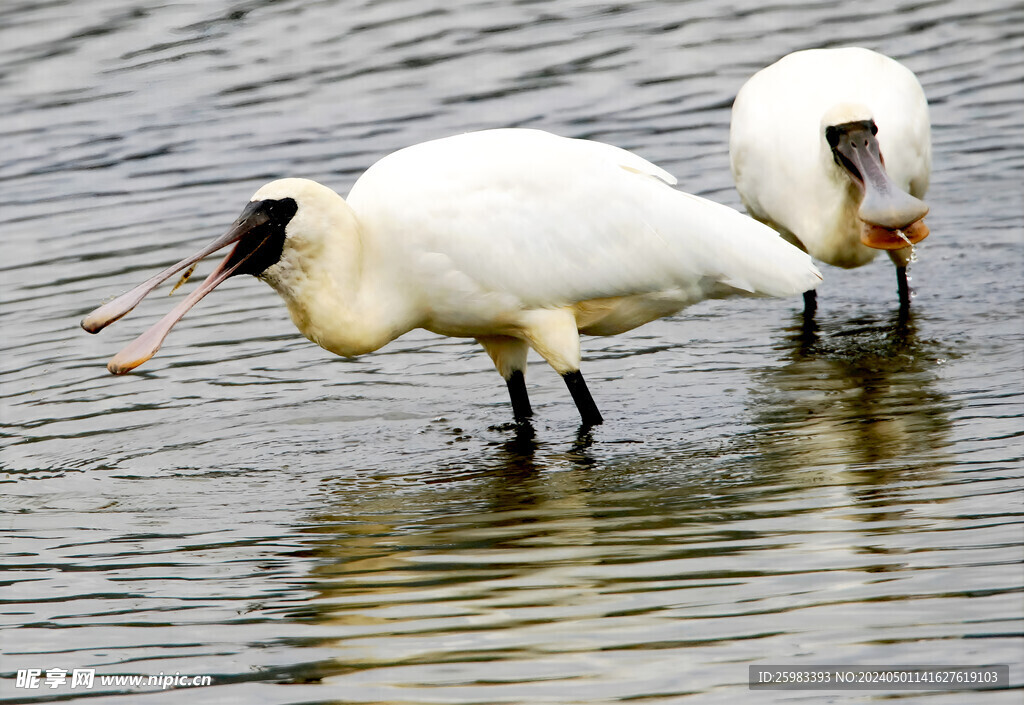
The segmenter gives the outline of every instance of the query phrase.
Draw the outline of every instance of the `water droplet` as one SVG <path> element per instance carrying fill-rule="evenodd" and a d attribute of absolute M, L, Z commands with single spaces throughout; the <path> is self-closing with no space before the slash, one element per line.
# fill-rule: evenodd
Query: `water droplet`
<path fill-rule="evenodd" d="M 910 253 L 909 263 L 913 263 L 917 262 L 917 256 L 916 249 L 914 245 L 906 235 L 899 228 L 894 232 L 909 245 L 911 249 L 911 255 Z"/>

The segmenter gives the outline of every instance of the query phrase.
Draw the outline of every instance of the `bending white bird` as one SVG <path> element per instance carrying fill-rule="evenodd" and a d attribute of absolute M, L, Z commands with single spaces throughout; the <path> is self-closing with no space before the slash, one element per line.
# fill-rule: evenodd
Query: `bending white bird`
<path fill-rule="evenodd" d="M 808 256 L 757 222 L 731 209 L 672 189 L 673 177 L 630 152 L 600 143 L 563 138 L 535 130 L 507 129 L 471 133 L 416 145 L 381 159 L 356 182 L 347 201 L 325 186 L 305 179 L 281 179 L 260 188 L 231 228 L 218 240 L 88 315 L 81 326 L 94 333 L 126 314 L 162 281 L 213 252 L 235 242 L 233 250 L 193 293 L 110 361 L 109 371 L 124 374 L 153 356 L 174 324 L 197 302 L 229 276 L 248 272 L 265 281 L 281 295 L 297 328 L 311 341 L 340 356 L 370 353 L 412 329 L 423 328 L 441 335 L 476 338 L 489 354 L 508 387 L 516 420 L 522 422 L 532 414 L 524 379 L 528 348 L 533 348 L 564 378 L 586 426 L 603 421 L 581 375 L 579 334 L 614 335 L 675 312 L 704 298 L 737 295 L 793 295 L 814 287 L 822 279 Z"/>
<path fill-rule="evenodd" d="M 931 164 L 930 125 L 926 97 L 915 75 L 897 61 L 863 48 L 800 50 L 756 73 L 740 90 L 733 105 L 730 139 L 731 166 L 738 192 L 749 213 L 825 263 L 846 268 L 860 267 L 885 249 L 896 266 L 901 308 L 909 305 L 910 297 L 905 270 L 913 250 L 909 247 L 929 235 L 922 220 L 929 208 L 921 201 L 929 184 Z M 814 291 L 805 294 L 805 312 L 812 313 L 817 302 Z"/>

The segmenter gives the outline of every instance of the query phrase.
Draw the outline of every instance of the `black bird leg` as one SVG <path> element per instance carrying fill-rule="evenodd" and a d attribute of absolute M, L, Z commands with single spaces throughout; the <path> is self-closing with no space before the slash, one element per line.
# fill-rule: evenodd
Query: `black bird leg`
<path fill-rule="evenodd" d="M 587 427 L 602 424 L 603 419 L 588 389 L 582 374 L 578 370 L 562 375 L 581 416 L 582 424 Z"/>
<path fill-rule="evenodd" d="M 812 318 L 816 312 L 817 304 L 817 300 L 816 289 L 803 292 L 804 308 L 803 314 L 805 318 Z"/>
<path fill-rule="evenodd" d="M 909 308 L 910 304 L 910 292 L 907 275 L 907 267 L 897 265 L 896 268 L 898 288 L 900 308 L 902 309 Z"/>
<path fill-rule="evenodd" d="M 514 419 L 517 424 L 526 423 L 533 414 L 532 408 L 530 403 L 526 386 L 524 373 L 520 370 L 514 370 L 509 378 L 506 380 L 511 402 L 513 409 Z"/>

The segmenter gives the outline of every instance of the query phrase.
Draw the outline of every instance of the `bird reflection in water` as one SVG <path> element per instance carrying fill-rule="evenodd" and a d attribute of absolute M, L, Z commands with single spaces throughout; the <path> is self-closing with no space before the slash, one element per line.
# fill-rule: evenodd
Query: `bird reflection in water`
<path fill-rule="evenodd" d="M 340 634 L 358 637 L 337 640 L 334 666 L 324 677 L 344 678 L 349 672 L 412 663 L 422 666 L 446 655 L 437 647 L 438 639 L 454 639 L 467 663 L 495 657 L 495 644 L 509 640 L 512 650 L 522 647 L 518 629 L 534 620 L 538 609 L 600 615 L 610 599 L 601 592 L 599 582 L 587 573 L 602 555 L 594 546 L 599 527 L 588 502 L 587 475 L 569 471 L 576 462 L 589 463 L 586 452 L 571 444 L 566 451 L 539 442 L 526 432 L 518 429 L 509 439 L 497 442 L 480 465 L 438 473 L 439 478 L 389 492 L 369 481 L 362 489 L 345 482 L 324 487 L 322 511 L 311 515 L 303 530 L 307 552 L 316 562 L 305 579 L 312 594 L 302 611 L 291 613 L 292 619 L 331 625 Z M 414 635 L 428 629 L 438 630 L 430 639 L 395 639 L 395 634 Z"/>
<path fill-rule="evenodd" d="M 493 443 L 494 451 L 483 461 L 478 464 L 460 464 L 442 473 L 435 479 L 426 481 L 431 484 L 464 481 L 468 479 L 485 478 L 492 475 L 510 484 L 514 495 L 519 482 L 537 480 L 545 471 L 553 468 L 590 468 L 598 462 L 590 451 L 594 443 L 592 426 L 584 423 L 579 426 L 575 438 L 563 452 L 544 447 L 545 443 L 538 441 L 534 426 L 529 423 L 509 423 L 489 429 L 504 434 L 504 439 Z"/>
<path fill-rule="evenodd" d="M 812 482 L 881 485 L 891 473 L 930 471 L 946 462 L 953 403 L 936 388 L 937 368 L 949 354 L 939 343 L 920 338 L 914 314 L 903 308 L 887 320 L 868 316 L 837 317 L 820 325 L 799 315 L 787 332 L 782 359 L 784 366 L 767 369 L 753 391 L 752 411 L 758 445 L 768 467 L 781 473 L 813 474 Z"/>

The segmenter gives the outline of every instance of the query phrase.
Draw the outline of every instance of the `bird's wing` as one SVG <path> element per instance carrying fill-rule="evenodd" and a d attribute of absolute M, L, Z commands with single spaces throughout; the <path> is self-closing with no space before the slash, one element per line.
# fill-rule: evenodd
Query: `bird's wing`
<path fill-rule="evenodd" d="M 796 294 L 815 287 L 821 278 L 807 255 L 783 241 L 773 230 L 727 207 L 673 189 L 671 175 L 632 153 L 605 144 L 563 138 L 533 130 L 492 130 L 428 142 L 392 154 L 371 167 L 353 188 L 347 199 L 378 246 L 400 259 L 431 258 L 434 266 L 440 257 L 452 271 L 475 282 L 483 291 L 515 296 L 526 306 L 556 306 L 597 298 L 699 288 L 708 292 L 719 282 L 747 292 L 779 296 Z"/>

